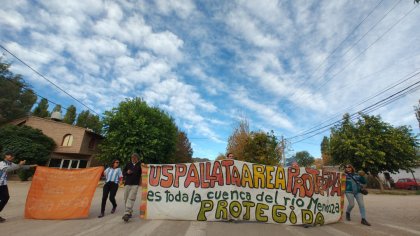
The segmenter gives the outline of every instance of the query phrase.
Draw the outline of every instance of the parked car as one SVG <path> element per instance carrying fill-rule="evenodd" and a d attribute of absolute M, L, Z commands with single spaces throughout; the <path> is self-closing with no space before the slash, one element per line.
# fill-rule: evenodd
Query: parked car
<path fill-rule="evenodd" d="M 411 190 L 420 189 L 420 179 L 416 178 L 416 182 L 413 178 L 400 178 L 395 184 L 395 188 L 400 189 L 406 189 Z"/>

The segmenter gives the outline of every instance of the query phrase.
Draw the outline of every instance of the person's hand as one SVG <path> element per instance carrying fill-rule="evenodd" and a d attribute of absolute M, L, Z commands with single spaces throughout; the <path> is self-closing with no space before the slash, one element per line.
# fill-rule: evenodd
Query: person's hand
<path fill-rule="evenodd" d="M 30 165 L 30 168 L 35 168 L 39 165 L 35 164 L 34 165 Z"/>
<path fill-rule="evenodd" d="M 133 172 L 131 170 L 127 170 L 127 174 L 132 174 Z"/>
<path fill-rule="evenodd" d="M 26 160 L 23 160 L 19 162 L 19 165 L 24 165 L 26 162 Z"/>

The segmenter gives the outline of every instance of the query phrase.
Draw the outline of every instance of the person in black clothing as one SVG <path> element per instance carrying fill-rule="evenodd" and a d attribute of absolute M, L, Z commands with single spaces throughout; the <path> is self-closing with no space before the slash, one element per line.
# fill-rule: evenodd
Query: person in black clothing
<path fill-rule="evenodd" d="M 141 164 L 139 160 L 139 156 L 136 152 L 131 155 L 131 161 L 125 166 L 123 170 L 123 174 L 125 181 L 124 204 L 125 202 L 125 212 L 123 218 L 126 222 L 132 215 L 134 202 L 135 202 L 138 190 L 141 179 Z"/>
<path fill-rule="evenodd" d="M 111 167 L 109 167 L 104 171 L 104 175 L 106 179 L 106 182 L 103 188 L 103 194 L 101 206 L 101 214 L 97 217 L 100 218 L 104 217 L 105 213 L 105 208 L 108 195 L 113 207 L 111 211 L 111 214 L 115 213 L 117 205 L 115 199 L 116 194 L 118 190 L 119 184 L 123 176 L 122 173 L 121 169 L 119 167 L 119 160 L 115 159 L 112 163 Z"/>

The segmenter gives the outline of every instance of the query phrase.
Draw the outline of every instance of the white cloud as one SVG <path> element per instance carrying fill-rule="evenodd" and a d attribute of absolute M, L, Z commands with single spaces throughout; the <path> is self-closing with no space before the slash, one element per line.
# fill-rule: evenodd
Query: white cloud
<path fill-rule="evenodd" d="M 185 19 L 191 14 L 192 14 L 195 9 L 195 6 L 192 0 L 174 0 L 170 1 L 162 0 L 156 0 L 155 3 L 158 11 L 163 14 L 168 15 L 172 12 L 176 12 L 174 13 L 180 17 L 180 18 Z"/>
<path fill-rule="evenodd" d="M 267 122 L 267 126 L 280 128 L 287 129 L 293 129 L 293 124 L 289 121 L 287 117 L 279 111 L 267 105 L 261 104 L 250 98 L 245 90 L 241 89 L 236 91 L 231 96 L 234 100 L 243 105 L 255 113 L 259 117 L 263 120 Z"/>

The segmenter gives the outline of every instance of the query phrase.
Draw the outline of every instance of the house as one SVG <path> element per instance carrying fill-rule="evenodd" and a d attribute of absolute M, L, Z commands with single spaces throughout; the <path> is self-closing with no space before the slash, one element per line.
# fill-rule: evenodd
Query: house
<path fill-rule="evenodd" d="M 12 121 L 10 124 L 15 125 L 25 125 L 42 131 L 47 136 L 53 139 L 57 147 L 52 153 L 47 165 L 47 166 L 68 169 L 83 168 L 100 165 L 95 158 L 98 152 L 98 144 L 103 140 L 103 136 L 97 134 L 91 130 L 61 122 L 59 119 L 42 118 L 34 116 L 30 116 Z"/>

